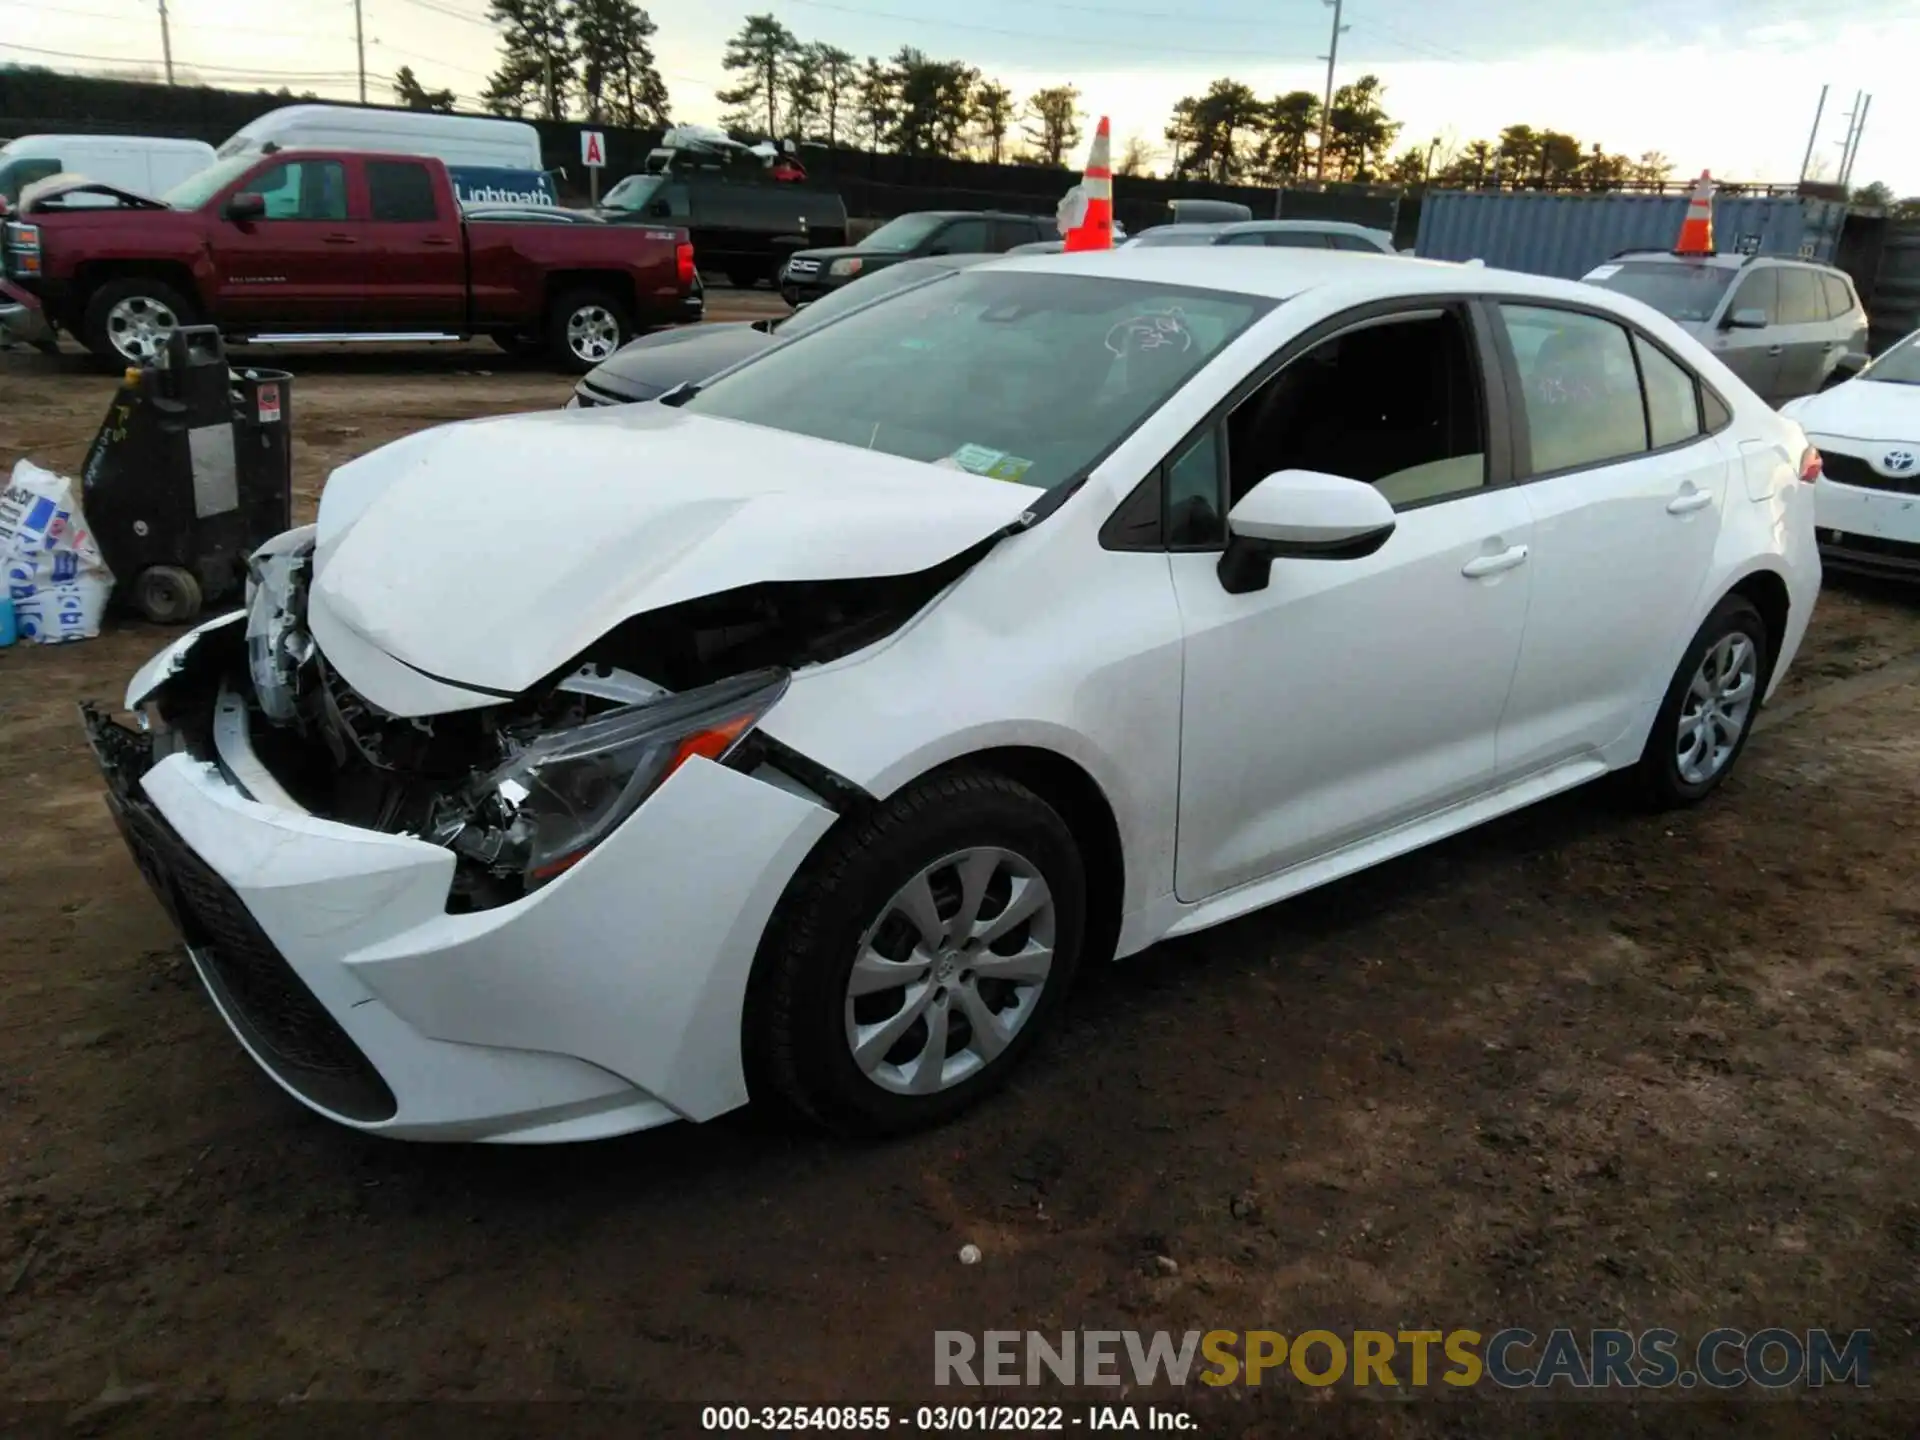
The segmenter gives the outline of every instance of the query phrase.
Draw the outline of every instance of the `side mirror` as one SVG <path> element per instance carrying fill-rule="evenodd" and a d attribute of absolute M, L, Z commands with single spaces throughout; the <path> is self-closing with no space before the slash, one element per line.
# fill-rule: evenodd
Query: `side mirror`
<path fill-rule="evenodd" d="M 1224 589 L 1238 595 L 1266 588 L 1272 560 L 1279 558 L 1334 560 L 1363 558 L 1383 547 L 1398 522 L 1390 503 L 1373 485 L 1339 476 L 1303 470 L 1288 470 L 1269 475 L 1255 485 L 1231 510 L 1226 520 L 1230 539 L 1217 569 Z"/>
<path fill-rule="evenodd" d="M 266 202 L 263 195 L 251 192 L 241 192 L 230 197 L 223 211 L 226 220 L 237 222 L 246 222 L 261 219 L 266 215 Z"/>
<path fill-rule="evenodd" d="M 1754 307 L 1734 310 L 1726 318 L 1726 327 L 1733 329 L 1765 329 L 1770 322 L 1767 313 L 1763 308 Z"/>

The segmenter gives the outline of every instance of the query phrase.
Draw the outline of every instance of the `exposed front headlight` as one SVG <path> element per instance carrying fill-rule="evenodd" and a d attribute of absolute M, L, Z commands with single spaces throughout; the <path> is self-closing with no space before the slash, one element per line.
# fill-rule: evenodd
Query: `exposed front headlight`
<path fill-rule="evenodd" d="M 828 274 L 833 277 L 842 278 L 857 275 L 862 272 L 864 261 L 857 257 L 846 257 L 832 261 Z"/>
<path fill-rule="evenodd" d="M 453 845 L 501 873 L 517 871 L 528 891 L 548 882 L 585 857 L 683 764 L 697 755 L 716 762 L 725 758 L 784 693 L 790 677 L 784 669 L 756 671 L 658 701 L 611 710 L 579 725 L 541 736 L 479 782 L 477 790 L 482 806 L 505 822 L 495 827 L 469 828 Z"/>

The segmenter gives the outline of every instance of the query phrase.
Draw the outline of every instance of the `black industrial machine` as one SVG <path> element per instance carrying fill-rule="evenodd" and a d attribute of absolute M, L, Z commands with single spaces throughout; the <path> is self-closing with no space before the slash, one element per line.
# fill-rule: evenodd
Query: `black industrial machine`
<path fill-rule="evenodd" d="M 246 583 L 248 557 L 259 544 L 291 527 L 291 376 L 283 371 L 230 369 L 217 327 L 180 328 L 170 336 L 163 363 L 129 370 L 85 459 L 82 475 L 84 512 L 116 583 L 116 597 L 156 623 L 190 623 L 209 602 L 236 599 Z"/>

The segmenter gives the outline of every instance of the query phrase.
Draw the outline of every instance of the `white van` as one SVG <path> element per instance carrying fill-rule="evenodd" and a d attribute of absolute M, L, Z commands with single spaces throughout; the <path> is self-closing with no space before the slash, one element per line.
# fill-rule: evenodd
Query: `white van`
<path fill-rule="evenodd" d="M 404 154 L 437 158 L 449 166 L 537 172 L 542 169 L 540 137 L 533 125 L 504 119 L 449 115 L 432 112 L 308 104 L 279 108 L 249 122 L 218 148 L 220 159 L 265 151 L 269 145 L 279 149 L 307 148 Z"/>
<path fill-rule="evenodd" d="M 17 207 L 24 186 L 57 174 L 75 175 L 155 199 L 176 185 L 214 163 L 214 148 L 202 141 L 116 135 L 28 135 L 0 145 L 0 196 L 5 208 Z M 71 203 L 89 203 L 83 195 Z M 112 203 L 100 196 L 99 204 Z"/>

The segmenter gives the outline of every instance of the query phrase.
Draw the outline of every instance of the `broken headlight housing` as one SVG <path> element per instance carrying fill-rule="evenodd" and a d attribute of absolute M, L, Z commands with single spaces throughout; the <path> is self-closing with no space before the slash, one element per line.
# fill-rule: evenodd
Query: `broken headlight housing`
<path fill-rule="evenodd" d="M 722 761 L 784 693 L 790 676 L 783 668 L 751 672 L 664 699 L 607 710 L 581 723 L 538 736 L 477 782 L 471 793 L 474 804 L 446 841 L 453 849 L 502 876 L 517 876 L 528 892 L 556 877 L 589 854 L 681 765 L 695 756 Z"/>

